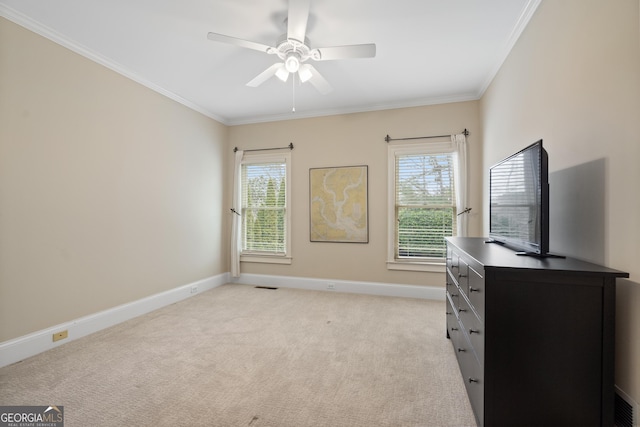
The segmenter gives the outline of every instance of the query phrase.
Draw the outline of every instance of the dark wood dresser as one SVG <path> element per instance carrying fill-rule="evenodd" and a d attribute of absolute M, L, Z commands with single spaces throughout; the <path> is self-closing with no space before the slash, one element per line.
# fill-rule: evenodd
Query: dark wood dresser
<path fill-rule="evenodd" d="M 453 345 L 478 426 L 614 426 L 614 412 L 615 282 L 618 277 L 630 277 L 627 273 L 571 258 L 539 258 L 516 255 L 515 251 L 497 244 L 485 243 L 486 238 L 447 238 L 446 306 L 447 334 Z"/>

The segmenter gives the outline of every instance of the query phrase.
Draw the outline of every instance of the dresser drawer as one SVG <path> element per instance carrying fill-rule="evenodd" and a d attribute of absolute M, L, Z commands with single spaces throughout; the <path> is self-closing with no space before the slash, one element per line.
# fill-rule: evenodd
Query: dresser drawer
<path fill-rule="evenodd" d="M 466 294 L 474 310 L 480 319 L 484 321 L 485 305 L 485 286 L 484 269 L 477 267 L 469 266 L 468 271 L 468 288 Z"/>
<path fill-rule="evenodd" d="M 456 274 L 455 278 L 459 286 L 463 293 L 468 293 L 468 288 L 469 266 L 467 262 L 461 257 L 459 257 L 457 274 Z"/>
<path fill-rule="evenodd" d="M 455 303 L 457 303 L 457 312 L 460 323 L 469 338 L 471 349 L 481 364 L 484 362 L 484 337 L 483 324 L 469 306 L 465 297 L 461 296 Z"/>
<path fill-rule="evenodd" d="M 449 247 L 447 249 L 447 255 L 446 264 L 447 270 L 449 270 L 455 277 L 458 273 L 458 265 L 459 261 L 458 254 Z"/>
<path fill-rule="evenodd" d="M 466 311 L 459 313 L 460 322 L 466 333 L 467 334 L 474 353 L 480 364 L 484 364 L 484 325 L 476 316 L 473 312 Z"/>
<path fill-rule="evenodd" d="M 460 344 L 460 329 L 459 320 L 453 307 L 449 295 L 447 295 L 446 302 L 446 316 L 447 336 L 451 341 L 455 349 Z"/>
<path fill-rule="evenodd" d="M 458 314 L 458 306 L 461 292 L 457 285 L 452 278 L 448 271 L 447 274 L 447 293 L 450 298 L 454 309 L 457 317 Z"/>
<path fill-rule="evenodd" d="M 457 314 L 461 321 L 465 326 L 471 321 L 471 317 L 475 317 L 465 297 L 460 295 L 458 298 L 452 298 L 451 302 L 455 305 L 454 310 L 455 308 Z"/>
<path fill-rule="evenodd" d="M 482 367 L 470 349 L 471 345 L 465 333 L 460 331 L 458 344 L 455 348 L 458 361 L 463 381 L 464 381 L 468 396 L 479 426 L 483 426 L 484 414 L 484 372 Z"/>
<path fill-rule="evenodd" d="M 449 270 L 447 270 L 446 275 L 446 291 L 451 294 L 452 293 L 457 293 L 458 291 L 457 283 L 454 280 Z"/>

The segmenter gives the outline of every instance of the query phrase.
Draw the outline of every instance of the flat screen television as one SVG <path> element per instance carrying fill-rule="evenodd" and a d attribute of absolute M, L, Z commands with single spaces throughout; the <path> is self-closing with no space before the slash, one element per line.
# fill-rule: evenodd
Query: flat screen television
<path fill-rule="evenodd" d="M 541 139 L 505 159 L 490 168 L 490 212 L 489 241 L 502 244 L 518 251 L 518 255 L 550 256 L 549 251 L 549 202 L 548 157 Z"/>

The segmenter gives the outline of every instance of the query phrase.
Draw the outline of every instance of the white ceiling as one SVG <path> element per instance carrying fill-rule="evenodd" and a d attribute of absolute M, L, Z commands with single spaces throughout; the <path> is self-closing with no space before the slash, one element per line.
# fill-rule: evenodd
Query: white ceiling
<path fill-rule="evenodd" d="M 378 51 L 375 58 L 314 62 L 316 68 L 335 89 L 323 96 L 308 83 L 294 86 L 292 78 L 285 84 L 274 77 L 255 89 L 245 84 L 278 60 L 272 55 L 207 40 L 210 31 L 274 46 L 279 36 L 286 32 L 287 0 L 0 0 L 0 13 L 5 17 L 228 125 L 480 99 L 541 0 L 312 0 L 307 35 L 313 47 L 375 43 Z M 291 113 L 294 101 L 297 112 Z"/>

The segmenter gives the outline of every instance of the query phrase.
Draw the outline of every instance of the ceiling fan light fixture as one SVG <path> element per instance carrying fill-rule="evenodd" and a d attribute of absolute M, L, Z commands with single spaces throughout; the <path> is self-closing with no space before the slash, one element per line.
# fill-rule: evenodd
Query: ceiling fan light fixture
<path fill-rule="evenodd" d="M 286 82 L 290 74 L 284 66 L 282 66 L 276 70 L 275 74 L 282 82 Z"/>
<path fill-rule="evenodd" d="M 285 63 L 285 67 L 288 72 L 293 73 L 297 72 L 300 67 L 300 61 L 296 54 L 291 54 L 286 58 Z"/>
<path fill-rule="evenodd" d="M 312 68 L 307 64 L 300 66 L 298 73 L 301 82 L 303 83 L 309 80 L 313 75 L 313 74 L 310 68 Z"/>

